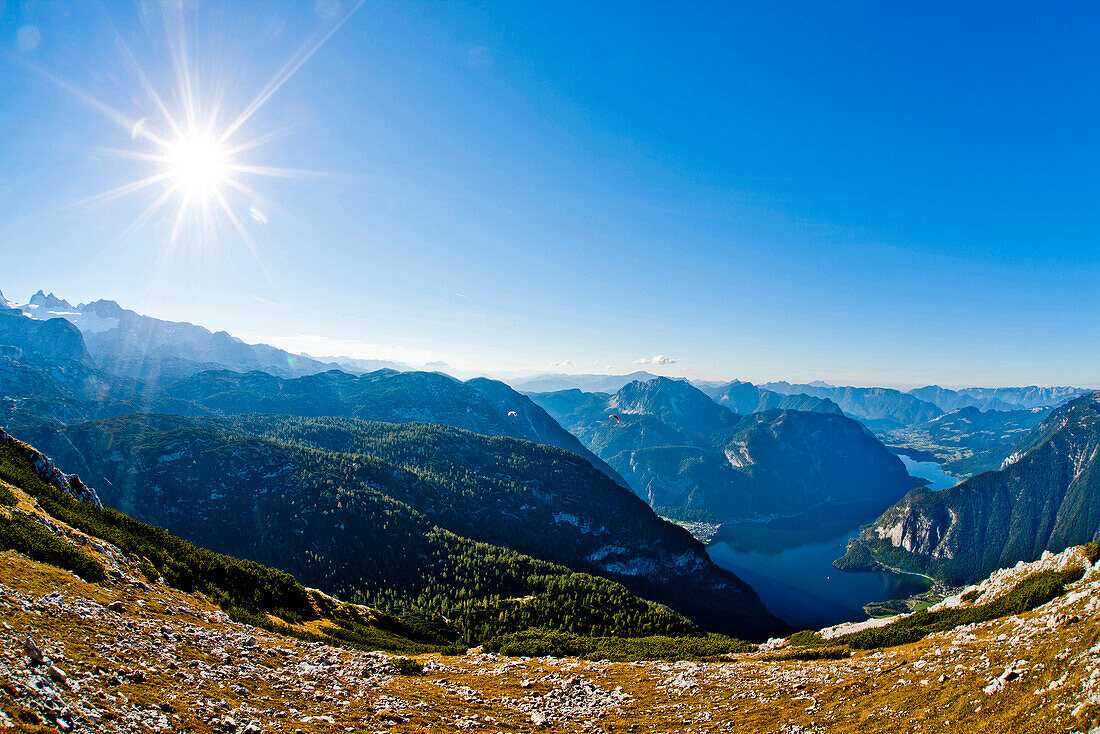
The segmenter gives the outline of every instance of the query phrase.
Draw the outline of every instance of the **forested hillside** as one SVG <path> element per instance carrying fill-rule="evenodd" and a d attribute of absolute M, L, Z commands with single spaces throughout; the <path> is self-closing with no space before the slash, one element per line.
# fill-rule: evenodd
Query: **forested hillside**
<path fill-rule="evenodd" d="M 263 372 L 240 373 L 227 370 L 203 372 L 153 393 L 147 409 L 197 416 L 214 416 L 256 413 L 322 417 L 343 417 L 401 423 L 418 422 L 443 424 L 487 435 L 520 438 L 565 449 L 585 458 L 617 481 L 623 481 L 617 474 L 531 400 L 498 381 L 479 378 L 464 382 L 437 372 L 398 372 L 386 369 L 359 376 L 335 370 L 293 379 L 279 378 Z"/>
<path fill-rule="evenodd" d="M 128 416 L 44 433 L 37 440 L 55 452 L 61 465 L 93 479 L 107 503 L 201 545 L 282 568 L 308 583 L 355 601 L 394 610 L 466 619 L 465 628 L 473 631 L 490 600 L 524 621 L 544 613 L 560 626 L 573 626 L 580 613 L 563 620 L 558 597 L 582 599 L 607 594 L 594 575 L 554 581 L 570 569 L 619 581 L 637 595 L 667 604 L 707 629 L 757 638 L 781 627 L 746 584 L 712 564 L 700 545 L 682 530 L 656 518 L 644 504 L 575 454 L 527 442 L 487 437 L 443 426 L 375 424 L 356 421 L 265 418 L 214 421 L 165 416 Z M 611 609 L 632 619 L 650 607 L 576 603 L 573 607 Z M 555 604 L 499 601 L 553 593 Z"/>

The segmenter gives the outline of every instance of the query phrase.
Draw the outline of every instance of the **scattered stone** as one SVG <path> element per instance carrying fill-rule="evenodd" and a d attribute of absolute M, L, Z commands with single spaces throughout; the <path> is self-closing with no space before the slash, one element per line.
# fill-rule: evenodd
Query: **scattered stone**
<path fill-rule="evenodd" d="M 48 673 L 51 678 L 68 689 L 70 686 L 68 676 L 63 670 L 55 665 L 50 665 L 48 669 Z"/>
<path fill-rule="evenodd" d="M 30 636 L 24 639 L 23 647 L 24 651 L 27 656 L 33 663 L 40 664 L 44 664 L 47 659 L 45 653 Z"/>

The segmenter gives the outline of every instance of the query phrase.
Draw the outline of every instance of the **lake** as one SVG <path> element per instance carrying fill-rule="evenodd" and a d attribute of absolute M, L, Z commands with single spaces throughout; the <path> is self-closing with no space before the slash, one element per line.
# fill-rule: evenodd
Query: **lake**
<path fill-rule="evenodd" d="M 932 461 L 916 461 L 903 454 L 898 454 L 899 457 L 905 466 L 908 473 L 912 476 L 928 480 L 930 488 L 937 491 L 953 487 L 958 483 L 959 479 L 944 472 L 940 464 Z"/>
<path fill-rule="evenodd" d="M 710 556 L 718 565 L 733 572 L 752 586 L 772 613 L 798 627 L 816 629 L 848 621 L 858 621 L 868 618 L 861 606 L 869 602 L 901 598 L 928 589 L 927 584 L 914 577 L 904 577 L 883 573 L 839 571 L 831 563 L 844 554 L 848 541 L 858 535 L 860 529 L 856 528 L 840 536 L 826 541 L 799 545 L 774 553 L 735 550 L 730 543 L 722 541 L 711 544 L 707 549 Z"/>
<path fill-rule="evenodd" d="M 771 612 L 798 627 L 815 629 L 848 621 L 858 621 L 868 618 L 862 607 L 868 602 L 902 598 L 927 589 L 927 582 L 915 577 L 869 572 L 844 572 L 833 567 L 832 562 L 844 554 L 848 542 L 859 534 L 861 525 L 872 521 L 884 507 L 832 519 L 817 516 L 793 522 L 789 519 L 762 524 L 747 523 L 734 526 L 724 526 L 707 551 L 716 564 L 735 573 L 754 588 Z M 936 462 L 917 462 L 901 455 L 909 474 L 929 481 L 932 489 L 941 490 L 956 485 L 957 479 L 946 474 Z M 820 531 L 824 527 L 829 529 L 824 538 Z"/>

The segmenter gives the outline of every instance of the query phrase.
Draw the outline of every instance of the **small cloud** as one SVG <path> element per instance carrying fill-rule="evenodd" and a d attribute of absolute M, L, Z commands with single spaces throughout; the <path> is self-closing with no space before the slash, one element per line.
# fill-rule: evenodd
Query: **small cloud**
<path fill-rule="evenodd" d="M 313 9 L 314 13 L 324 20 L 332 20 L 338 16 L 340 12 L 340 3 L 335 0 L 316 0 L 313 5 Z"/>
<path fill-rule="evenodd" d="M 249 294 L 251 298 L 257 302 L 265 305 L 274 307 L 278 305 L 273 301 L 262 297 L 255 294 Z"/>
<path fill-rule="evenodd" d="M 467 63 L 470 68 L 475 69 L 483 69 L 492 66 L 493 60 L 490 49 L 484 46 L 474 46 L 469 51 L 467 57 Z"/>
<path fill-rule="evenodd" d="M 572 367 L 576 365 L 570 358 L 565 360 L 549 362 L 549 367 L 554 368 L 559 368 Z"/>
<path fill-rule="evenodd" d="M 633 360 L 632 364 L 639 365 L 668 365 L 676 363 L 681 360 L 678 358 L 672 357 L 665 355 L 657 355 L 651 358 L 641 358 Z"/>
<path fill-rule="evenodd" d="M 33 51 L 40 45 L 42 38 L 39 28 L 33 25 L 27 25 L 20 28 L 16 34 L 16 42 L 17 48 L 21 51 Z"/>
<path fill-rule="evenodd" d="M 268 224 L 268 219 L 261 211 L 254 206 L 251 206 L 248 211 L 249 216 L 258 223 L 262 225 Z"/>

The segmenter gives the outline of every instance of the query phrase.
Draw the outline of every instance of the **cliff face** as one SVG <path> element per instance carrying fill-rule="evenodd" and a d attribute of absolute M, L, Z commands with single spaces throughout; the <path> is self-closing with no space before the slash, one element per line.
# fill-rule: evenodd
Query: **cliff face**
<path fill-rule="evenodd" d="M 66 474 L 56 467 L 51 460 L 36 449 L 14 438 L 0 428 L 0 445 L 22 456 L 29 464 L 38 478 L 79 500 L 92 503 L 98 506 L 103 505 L 94 489 L 85 485 L 77 476 Z"/>
<path fill-rule="evenodd" d="M 1036 559 L 1046 550 L 1056 551 L 1100 537 L 1100 392 L 1077 399 L 1055 411 L 1022 441 L 1000 470 L 978 475 L 952 489 L 934 492 L 924 488 L 912 491 L 885 512 L 854 541 L 838 566 L 852 568 L 880 563 L 923 571 L 952 583 L 970 582 L 996 569 Z"/>
<path fill-rule="evenodd" d="M 17 311 L 4 309 L 0 311 L 0 345 L 14 349 L 12 355 L 27 362 L 48 362 L 67 361 L 82 363 L 90 363 L 90 358 L 80 332 L 68 322 L 59 318 L 42 321 L 27 318 Z"/>

